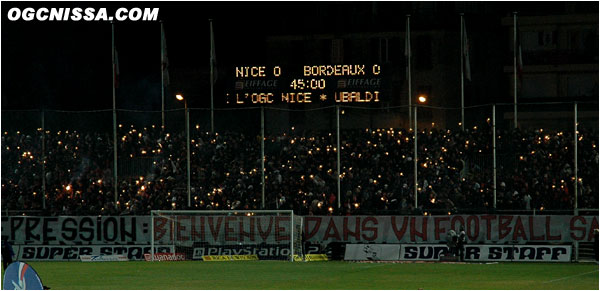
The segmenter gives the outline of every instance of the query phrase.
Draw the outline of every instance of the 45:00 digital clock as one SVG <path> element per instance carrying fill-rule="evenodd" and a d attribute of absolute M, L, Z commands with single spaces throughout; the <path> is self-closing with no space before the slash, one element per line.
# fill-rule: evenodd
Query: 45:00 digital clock
<path fill-rule="evenodd" d="M 326 85 L 325 80 L 323 79 L 295 79 L 291 82 L 290 87 L 295 90 L 302 90 L 306 89 L 315 90 L 321 90 L 325 89 Z"/>

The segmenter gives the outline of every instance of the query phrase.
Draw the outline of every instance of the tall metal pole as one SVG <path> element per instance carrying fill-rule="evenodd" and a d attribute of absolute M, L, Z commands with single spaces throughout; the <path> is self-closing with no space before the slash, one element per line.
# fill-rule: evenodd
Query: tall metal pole
<path fill-rule="evenodd" d="M 517 49 L 518 51 L 517 42 L 517 12 L 513 12 L 513 25 L 514 29 L 513 34 L 514 47 L 513 52 L 513 65 L 514 87 L 514 126 L 515 130 L 518 127 L 517 122 L 517 85 Z"/>
<path fill-rule="evenodd" d="M 414 165 L 414 196 L 415 210 L 418 206 L 418 176 L 417 178 L 418 172 L 417 151 L 418 146 L 417 145 L 417 130 L 418 132 L 417 125 L 417 107 L 415 104 L 414 109 L 414 147 L 413 151 L 414 155 L 413 157 Z"/>
<path fill-rule="evenodd" d="M 495 104 L 493 104 L 492 109 L 493 109 L 492 120 L 492 133 L 493 141 L 492 139 L 493 153 L 493 208 L 496 209 L 497 205 L 497 179 L 496 148 L 496 108 Z"/>
<path fill-rule="evenodd" d="M 42 118 L 41 122 L 42 126 L 41 128 L 42 130 L 42 183 L 42 203 L 43 209 L 46 209 L 46 159 L 45 138 L 45 110 L 42 108 L 41 116 Z"/>
<path fill-rule="evenodd" d="M 574 169 L 575 185 L 574 183 L 575 196 L 574 203 L 575 215 L 577 215 L 578 209 L 578 107 L 577 102 L 575 102 L 574 107 Z"/>
<path fill-rule="evenodd" d="M 155 240 L 154 223 L 155 223 L 154 218 L 154 211 L 156 210 L 151 210 L 151 219 L 150 224 L 151 232 L 150 237 L 151 235 L 150 241 L 151 239 L 151 261 L 154 261 L 155 253 L 155 247 L 154 249 L 155 244 Z M 174 249 L 173 252 L 174 253 L 175 253 Z"/>
<path fill-rule="evenodd" d="M 578 208 L 578 151 L 578 138 L 577 109 L 577 102 L 575 102 L 574 107 L 574 175 L 575 179 L 574 184 L 575 195 L 574 200 L 574 215 L 579 215 Z M 579 262 L 579 242 L 575 240 L 575 260 Z"/>
<path fill-rule="evenodd" d="M 336 105 L 336 122 L 337 150 L 337 202 L 338 200 L 337 206 L 339 210 L 341 207 L 341 180 L 340 182 L 341 176 L 341 156 L 340 151 L 341 153 L 340 140 L 340 105 Z"/>
<path fill-rule="evenodd" d="M 460 33 L 461 38 L 460 39 L 461 44 L 460 47 L 460 57 L 461 79 L 460 77 L 461 85 L 461 130 L 465 131 L 464 130 L 464 58 L 464 33 L 464 15 L 462 12 L 460 15 L 461 24 Z"/>
<path fill-rule="evenodd" d="M 114 22 L 112 22 L 112 60 L 113 82 L 112 90 L 113 104 L 113 178 L 114 194 L 115 204 L 118 200 L 118 182 L 117 161 L 118 163 L 117 154 L 117 134 L 116 99 L 116 69 L 115 55 L 116 53 L 115 48 L 114 27 Z"/>
<path fill-rule="evenodd" d="M 210 60 L 210 103 L 211 109 L 210 111 L 211 133 L 214 133 L 214 80 L 215 82 L 214 73 L 214 66 L 215 58 L 214 54 L 215 54 L 213 29 L 212 20 L 213 19 L 209 19 L 210 27 L 210 36 L 211 48 L 210 53 L 211 51 Z"/>
<path fill-rule="evenodd" d="M 187 191 L 188 201 L 187 206 L 191 208 L 191 164 L 190 157 L 191 145 L 190 141 L 189 124 L 189 109 L 187 105 L 187 99 L 184 100 L 185 112 L 186 140 L 187 140 L 186 144 L 187 152 Z"/>
<path fill-rule="evenodd" d="M 261 107 L 261 199 L 261 209 L 265 209 L 265 191 L 266 187 L 265 174 L 265 145 L 264 140 L 265 142 L 264 123 L 264 107 Z"/>
<path fill-rule="evenodd" d="M 165 39 L 163 23 L 161 20 L 160 24 L 161 26 L 161 102 L 162 106 L 161 107 L 162 127 L 163 131 L 165 128 L 165 93 L 164 78 L 165 64 L 166 60 L 165 59 Z"/>
<path fill-rule="evenodd" d="M 407 25 L 405 45 L 406 45 L 405 51 L 407 58 L 407 64 L 408 86 L 408 100 L 409 122 L 409 128 L 411 127 L 412 117 L 411 108 L 412 110 L 412 93 L 411 70 L 411 54 L 410 31 L 410 15 L 407 15 Z"/>

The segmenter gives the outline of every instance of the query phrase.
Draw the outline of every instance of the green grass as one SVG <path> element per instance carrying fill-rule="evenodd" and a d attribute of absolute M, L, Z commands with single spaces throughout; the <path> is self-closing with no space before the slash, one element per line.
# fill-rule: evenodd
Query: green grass
<path fill-rule="evenodd" d="M 176 262 L 98 262 L 94 263 L 72 262 L 31 262 L 30 264 L 40 275 L 44 284 L 54 289 L 414 289 L 594 289 L 599 290 L 598 264 L 538 263 L 462 264 L 418 263 L 393 264 L 389 263 L 315 262 L 277 262 L 273 261 L 233 262 L 202 262 L 198 261 Z"/>

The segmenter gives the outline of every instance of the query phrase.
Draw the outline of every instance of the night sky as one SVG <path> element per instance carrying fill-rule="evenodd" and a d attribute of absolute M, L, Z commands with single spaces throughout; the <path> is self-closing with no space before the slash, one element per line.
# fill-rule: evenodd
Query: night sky
<path fill-rule="evenodd" d="M 177 86 L 185 82 L 184 77 L 194 72 L 202 78 L 208 78 L 210 48 L 208 19 L 213 18 L 218 66 L 259 63 L 266 61 L 266 35 L 363 32 L 368 31 L 404 31 L 405 14 L 412 13 L 415 17 L 415 29 L 446 26 L 451 21 L 456 22 L 456 14 L 430 19 L 420 24 L 412 2 L 383 2 L 376 4 L 378 21 L 372 21 L 371 12 L 374 6 L 371 2 L 216 2 L 83 2 L 62 2 L 26 3 L 2 2 L 2 109 L 36 109 L 87 110 L 112 108 L 111 26 L 109 22 L 68 21 L 64 22 L 8 21 L 7 12 L 11 7 L 107 7 L 110 14 L 119 7 L 160 7 L 159 17 L 165 24 L 171 81 L 170 93 L 178 90 Z M 160 110 L 160 22 L 116 22 L 116 46 L 119 56 L 120 72 L 117 107 L 123 109 Z M 473 19 L 494 18 L 495 22 L 516 9 L 528 15 L 564 13 L 564 4 L 553 2 L 522 3 L 518 2 L 494 2 L 484 4 L 484 13 Z M 206 107 L 206 100 L 199 97 L 190 106 Z M 597 3 L 590 2 L 591 7 L 597 8 Z M 461 5 L 451 3 L 453 8 Z"/>

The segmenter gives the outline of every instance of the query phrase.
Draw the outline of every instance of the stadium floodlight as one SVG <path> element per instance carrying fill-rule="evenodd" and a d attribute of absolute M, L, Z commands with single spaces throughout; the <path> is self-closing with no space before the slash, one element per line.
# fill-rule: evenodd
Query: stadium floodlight
<path fill-rule="evenodd" d="M 205 256 L 242 256 L 255 255 L 261 260 L 301 260 L 303 256 L 302 243 L 303 217 L 294 214 L 292 210 L 151 210 L 151 254 L 169 253 L 186 260 L 210 260 Z M 154 260 L 156 256 L 149 256 Z"/>
<path fill-rule="evenodd" d="M 191 180 L 190 149 L 191 145 L 190 141 L 189 122 L 189 112 L 187 102 L 187 98 L 186 100 L 180 92 L 175 96 L 178 101 L 184 101 L 185 120 L 186 140 L 186 150 L 187 156 L 186 160 L 187 170 L 187 206 L 190 207 L 191 205 Z"/>

